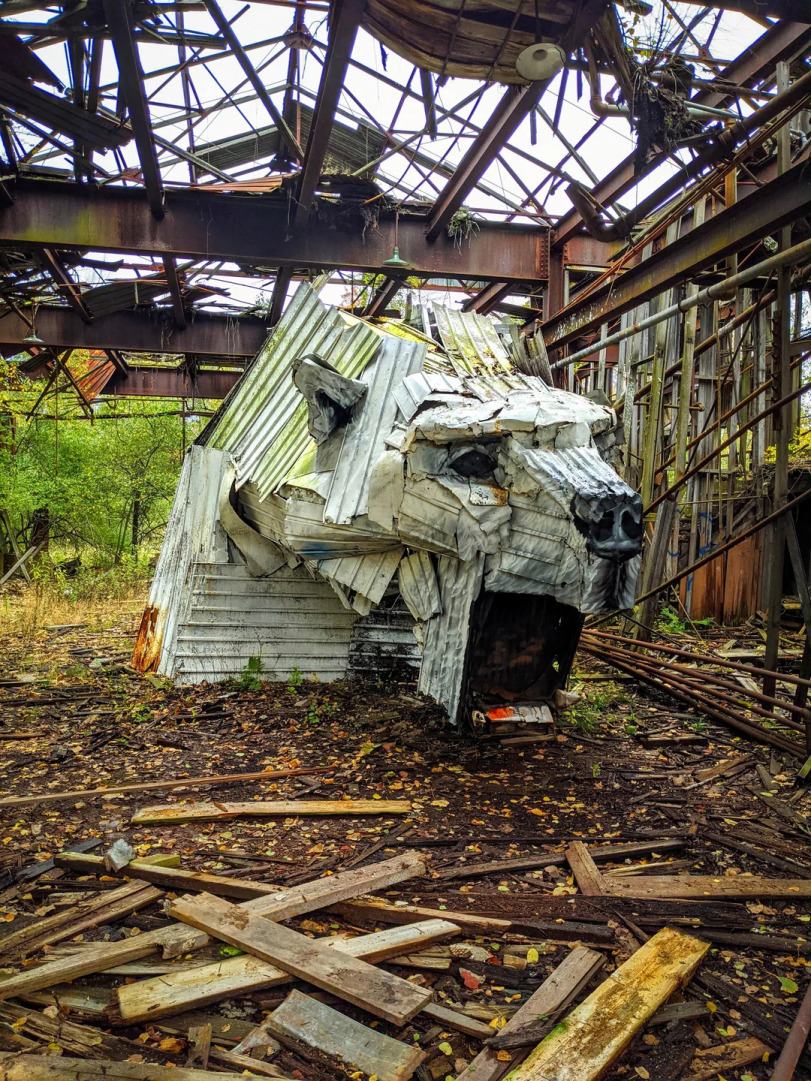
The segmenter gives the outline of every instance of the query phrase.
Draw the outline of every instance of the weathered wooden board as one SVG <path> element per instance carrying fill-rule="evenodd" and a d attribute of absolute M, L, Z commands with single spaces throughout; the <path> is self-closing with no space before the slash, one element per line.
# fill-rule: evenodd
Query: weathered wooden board
<path fill-rule="evenodd" d="M 242 900 L 270 894 L 275 895 L 279 894 L 279 886 L 199 872 L 192 872 L 176 868 L 155 865 L 142 860 L 133 860 L 118 872 L 106 871 L 102 857 L 70 853 L 59 853 L 54 857 L 56 866 L 73 870 L 85 874 L 94 873 L 115 874 L 119 877 L 146 881 L 176 891 L 199 891 Z"/>
<path fill-rule="evenodd" d="M 620 877 L 603 878 L 604 892 L 612 896 L 645 899 L 749 899 L 768 898 L 795 899 L 811 897 L 811 879 L 774 879 L 758 876 L 740 875 L 729 877 L 721 877 L 702 875 L 678 875 L 674 876 L 656 876 L 630 877 L 626 880 Z"/>
<path fill-rule="evenodd" d="M 585 896 L 599 896 L 604 894 L 606 890 L 603 884 L 603 878 L 585 844 L 579 841 L 575 841 L 567 847 L 565 855 L 581 893 Z"/>
<path fill-rule="evenodd" d="M 170 902 L 169 910 L 172 915 L 272 964 L 396 1025 L 405 1025 L 432 997 L 430 992 L 348 954 L 335 950 L 271 920 L 208 894 L 190 898 L 183 897 Z"/>
<path fill-rule="evenodd" d="M 149 1064 L 136 1064 L 125 1062 L 46 1057 L 35 1055 L 2 1055 L 0 1059 L 0 1081 L 222 1081 L 223 1073 L 206 1070 L 188 1069 Z M 278 1077 L 286 1076 L 279 1072 Z"/>
<path fill-rule="evenodd" d="M 161 949 L 165 957 L 175 957 L 206 946 L 210 940 L 207 934 L 179 922 L 120 942 L 99 945 L 98 949 L 73 957 L 63 957 L 0 982 L 0 999 L 45 988 L 148 956 Z M 419 853 L 407 852 L 367 868 L 358 868 L 279 891 L 275 894 L 243 903 L 254 911 L 259 911 L 273 919 L 284 920 L 366 892 L 385 888 L 424 873 L 425 865 Z"/>
<path fill-rule="evenodd" d="M 430 918 L 446 918 L 463 927 L 485 934 L 499 934 L 510 930 L 512 921 L 495 918 L 478 916 L 474 913 L 451 912 L 414 905 L 394 905 L 381 901 L 376 901 L 365 897 L 358 900 L 331 904 L 329 910 L 351 919 L 370 920 L 395 924 L 407 924 Z"/>
<path fill-rule="evenodd" d="M 94 796 L 107 796 L 113 794 L 140 793 L 150 790 L 186 788 L 202 785 L 216 785 L 253 780 L 270 781 L 293 776 L 332 772 L 333 767 L 318 767 L 310 769 L 303 768 L 277 771 L 268 771 L 239 774 L 209 775 L 151 782 L 143 781 L 132 784 L 56 792 L 40 793 L 32 796 L 18 797 L 8 797 L 0 800 L 0 807 L 17 807 L 27 805 L 38 805 L 42 803 L 84 799 Z"/>
<path fill-rule="evenodd" d="M 118 1007 L 121 1021 L 126 1024 L 168 1016 L 183 1011 L 197 1008 L 233 995 L 244 995 L 289 982 L 294 978 L 275 965 L 248 955 L 215 962 L 198 969 L 174 973 L 117 988 Z M 458 934 L 459 928 L 446 920 L 430 920 L 349 939 L 336 937 L 319 940 L 326 946 L 372 963 L 389 959 L 410 949 L 430 944 Z"/>
<path fill-rule="evenodd" d="M 638 1030 L 670 996 L 676 989 L 688 982 L 710 945 L 669 927 L 657 933 L 580 1004 L 532 1051 L 527 1060 L 508 1074 L 509 1081 L 596 1081 L 620 1055 Z"/>
<path fill-rule="evenodd" d="M 222 803 L 203 802 L 188 804 L 173 804 L 148 807 L 135 812 L 131 820 L 133 824 L 168 824 L 195 821 L 212 821 L 243 816 L 290 816 L 378 815 L 407 814 L 411 812 L 411 802 L 406 800 L 283 800 L 279 801 L 257 801 Z"/>
<path fill-rule="evenodd" d="M 604 962 L 604 957 L 585 947 L 576 947 L 518 1010 L 503 1029 L 498 1031 L 498 1036 L 512 1036 L 518 1034 L 529 1025 L 560 1010 L 570 1003 Z M 486 1047 L 476 1057 L 465 1072 L 465 1081 L 494 1081 L 504 1072 L 504 1062 L 498 1058 L 498 1049 Z"/>
<path fill-rule="evenodd" d="M 494 1031 L 489 1025 L 443 1005 L 431 1002 L 427 1004 L 422 1012 L 441 1023 L 444 1028 L 453 1028 L 463 1033 L 482 1039 L 491 1037 Z"/>
<path fill-rule="evenodd" d="M 714 1081 L 719 1075 L 761 1060 L 768 1053 L 773 1049 L 754 1036 L 725 1044 L 698 1050 L 691 1063 L 684 1081 Z"/>
<path fill-rule="evenodd" d="M 407 1081 L 426 1056 L 418 1047 L 407 1045 L 349 1018 L 321 1002 L 294 990 L 280 1007 L 275 1010 L 265 1022 L 270 1033 L 294 1038 L 341 1060 L 343 1066 L 353 1066 L 369 1076 L 377 1076 L 380 1081 Z"/>

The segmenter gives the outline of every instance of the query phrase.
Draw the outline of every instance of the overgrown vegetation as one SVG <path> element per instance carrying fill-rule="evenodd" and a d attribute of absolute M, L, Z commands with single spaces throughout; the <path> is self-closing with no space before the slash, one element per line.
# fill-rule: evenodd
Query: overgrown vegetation
<path fill-rule="evenodd" d="M 581 684 L 575 688 L 582 698 L 564 713 L 573 730 L 580 735 L 591 735 L 598 731 L 602 724 L 611 723 L 617 719 L 615 715 L 619 707 L 629 704 L 630 698 L 620 685 L 610 682 L 598 690 Z M 622 717 L 627 723 L 632 723 L 634 719 L 626 714 Z"/>
<path fill-rule="evenodd" d="M 158 550 L 180 469 L 184 447 L 197 435 L 203 418 L 183 416 L 180 401 L 92 403 L 89 417 L 75 393 L 49 391 L 46 397 L 47 378 L 23 379 L 15 363 L 3 362 L 0 368 L 0 506 L 21 548 L 46 538 L 54 566 L 40 572 L 60 586 L 59 567 L 72 557 L 96 572 L 125 565 L 124 581 L 140 570 L 142 560 Z M 78 597 L 86 593 L 87 581 L 66 584 Z M 71 372 L 81 372 L 82 363 L 71 358 Z"/>

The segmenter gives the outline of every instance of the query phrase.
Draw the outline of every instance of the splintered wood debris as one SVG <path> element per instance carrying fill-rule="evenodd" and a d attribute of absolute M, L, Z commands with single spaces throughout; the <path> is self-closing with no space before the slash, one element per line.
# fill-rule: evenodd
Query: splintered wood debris
<path fill-rule="evenodd" d="M 0 689 L 16 703 L 0 714 L 15 734 L 32 721 L 31 737 L 0 744 L 0 918 L 7 926 L 0 944 L 0 1081 L 200 1081 L 225 1075 L 288 1078 L 292 1081 L 552 1081 L 716 1081 L 767 1081 L 797 1014 L 811 962 L 811 865 L 804 789 L 787 762 L 708 723 L 692 732 L 669 708 L 597 680 L 603 717 L 585 728 L 565 724 L 543 744 L 508 744 L 498 737 L 449 740 L 413 688 L 315 684 L 174 688 L 121 671 L 77 685 Z M 63 748 L 57 771 L 48 759 L 53 747 Z M 810 1072 L 807 1051 L 797 1070 Z"/>

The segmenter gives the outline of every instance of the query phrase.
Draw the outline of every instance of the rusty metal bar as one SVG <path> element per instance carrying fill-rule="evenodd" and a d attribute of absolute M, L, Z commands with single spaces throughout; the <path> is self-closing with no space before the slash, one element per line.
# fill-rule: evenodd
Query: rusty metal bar
<path fill-rule="evenodd" d="M 218 357 L 222 364 L 232 359 L 244 360 L 256 354 L 267 337 L 268 327 L 263 320 L 253 317 L 236 318 L 206 313 L 195 313 L 186 328 L 181 331 L 175 325 L 170 308 L 122 311 L 94 318 L 91 324 L 83 323 L 70 308 L 40 306 L 37 310 L 36 323 L 37 334 L 47 346 L 54 348 L 100 349 L 117 351 L 178 354 L 193 353 Z M 0 314 L 0 347 L 11 347 L 18 351 L 23 348 L 22 341 L 30 332 L 30 325 L 22 316 L 12 312 Z"/>
<path fill-rule="evenodd" d="M 808 196 L 807 163 L 799 163 L 781 176 L 640 263 L 615 280 L 606 282 L 598 289 L 541 325 L 548 348 L 556 348 L 597 328 L 602 324 L 670 287 L 695 276 L 699 271 L 750 244 L 758 243 L 764 237 L 808 214 Z M 564 367 L 587 356 L 608 344 L 613 344 L 668 317 L 716 295 L 720 286 L 728 290 L 781 266 L 796 255 L 798 261 L 811 253 L 811 245 L 804 243 L 772 257 L 687 299 L 635 325 L 558 362 L 555 367 Z"/>
<path fill-rule="evenodd" d="M 782 1050 L 775 1064 L 770 1081 L 791 1081 L 796 1076 L 795 1069 L 811 1032 L 811 985 L 809 985 Z"/>
<path fill-rule="evenodd" d="M 381 215 L 376 228 L 361 236 L 309 224 L 297 230 L 295 246 L 284 243 L 287 221 L 287 200 L 189 189 L 165 192 L 166 217 L 158 223 L 149 212 L 139 189 L 18 179 L 4 182 L 14 204 L 0 210 L 0 246 L 29 251 L 49 247 L 65 250 L 108 251 L 226 260 L 245 264 L 380 271 L 396 243 L 417 276 L 532 283 L 547 279 L 550 231 L 547 227 L 481 222 L 473 243 L 459 246 L 443 234 L 432 246 L 425 242 L 423 216 L 400 213 L 397 231 L 393 214 Z"/>
<path fill-rule="evenodd" d="M 130 367 L 126 375 L 116 371 L 104 388 L 102 396 L 153 397 L 180 399 L 184 398 L 211 399 L 219 400 L 225 398 L 241 376 L 242 372 L 201 370 L 194 379 L 179 368 L 148 367 L 144 368 Z"/>
<path fill-rule="evenodd" d="M 182 330 L 187 325 L 186 314 L 184 308 L 180 283 L 177 270 L 176 262 L 173 256 L 167 255 L 162 258 L 172 304 L 172 308 L 176 326 Z"/>

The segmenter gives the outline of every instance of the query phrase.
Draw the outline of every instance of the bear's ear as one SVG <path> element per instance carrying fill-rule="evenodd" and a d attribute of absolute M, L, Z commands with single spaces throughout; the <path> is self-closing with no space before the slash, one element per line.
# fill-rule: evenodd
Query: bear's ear
<path fill-rule="evenodd" d="M 295 360 L 292 369 L 294 383 L 309 404 L 308 430 L 318 446 L 322 443 L 336 430 L 346 425 L 351 417 L 353 408 L 366 391 L 366 384 L 344 377 L 334 368 L 315 354 L 308 354 Z"/>

